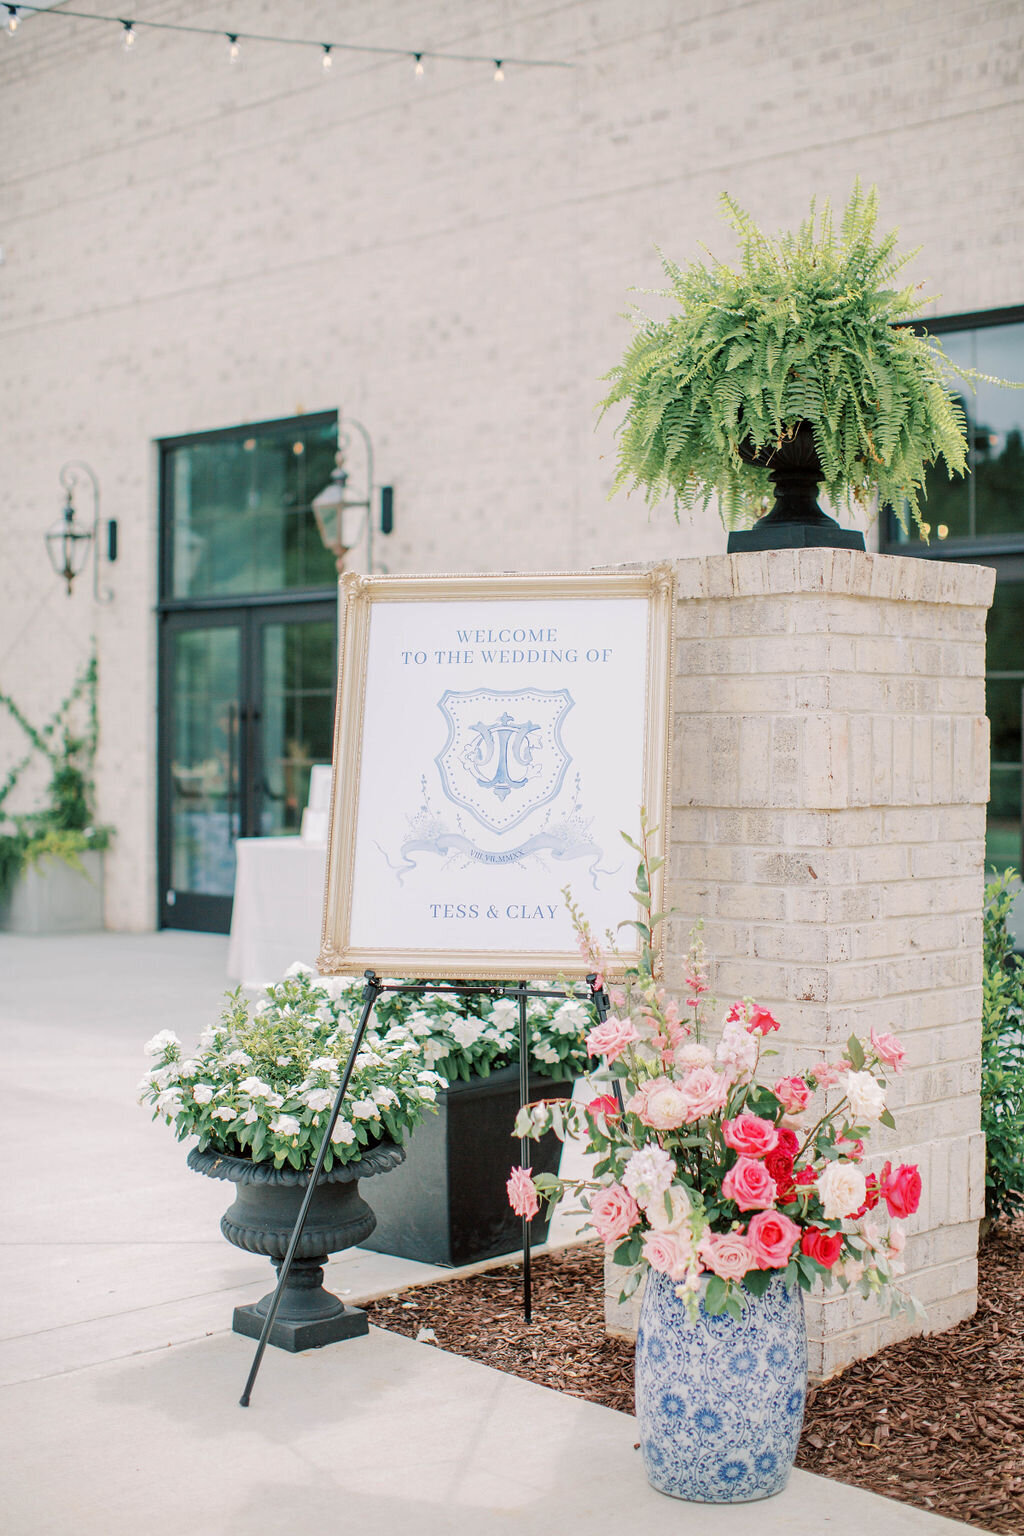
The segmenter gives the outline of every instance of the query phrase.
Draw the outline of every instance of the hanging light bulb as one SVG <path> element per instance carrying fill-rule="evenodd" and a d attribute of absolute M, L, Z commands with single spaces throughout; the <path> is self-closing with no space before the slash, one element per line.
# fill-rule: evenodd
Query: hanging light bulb
<path fill-rule="evenodd" d="M 239 62 L 241 49 L 237 34 L 226 34 L 229 45 L 228 54 L 228 59 L 231 64 L 235 64 Z"/>
<path fill-rule="evenodd" d="M 13 37 L 17 30 L 19 25 L 19 19 L 17 6 L 13 5 L 7 5 L 7 19 L 5 24 L 5 28 L 8 35 Z"/>
<path fill-rule="evenodd" d="M 495 68 L 493 79 L 497 83 L 503 82 L 505 78 L 501 59 L 494 60 Z"/>
<path fill-rule="evenodd" d="M 414 60 L 414 76 L 417 78 L 422 78 L 424 74 L 423 56 L 419 51 L 413 54 Z"/>
<path fill-rule="evenodd" d="M 332 45 L 326 44 L 322 44 L 322 56 L 321 60 L 322 68 L 325 73 L 329 73 L 333 69 Z"/>
<path fill-rule="evenodd" d="M 137 36 L 134 31 L 134 27 L 132 21 L 122 21 L 122 25 L 124 29 L 122 41 L 123 50 L 127 53 L 131 53 L 135 47 Z"/>

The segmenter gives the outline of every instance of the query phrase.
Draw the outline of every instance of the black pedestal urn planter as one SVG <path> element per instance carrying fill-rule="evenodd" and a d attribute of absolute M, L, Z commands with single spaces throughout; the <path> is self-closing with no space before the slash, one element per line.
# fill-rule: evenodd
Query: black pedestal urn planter
<path fill-rule="evenodd" d="M 519 1069 L 516 1064 L 467 1081 L 455 1079 L 437 1095 L 438 1114 L 426 1116 L 407 1139 L 405 1164 L 374 1193 L 377 1228 L 361 1245 L 376 1251 L 442 1266 L 461 1266 L 517 1250 L 522 1246 L 522 1223 L 509 1206 L 505 1187 L 512 1166 L 519 1163 L 519 1144 L 511 1134 L 520 1102 Z M 562 1144 L 551 1131 L 530 1147 L 533 1172 L 557 1172 Z M 569 1097 L 573 1084 L 530 1075 L 529 1099 Z M 540 1244 L 547 1239 L 549 1220 L 546 1208 L 530 1223 L 531 1244 Z"/>
<path fill-rule="evenodd" d="M 318 1183 L 268 1342 L 292 1353 L 368 1333 L 366 1313 L 345 1304 L 323 1288 L 323 1266 L 331 1253 L 364 1243 L 376 1227 L 375 1214 L 359 1194 L 358 1180 L 395 1168 L 405 1159 L 403 1149 L 387 1141 L 367 1150 L 357 1161 L 344 1165 L 335 1164 Z M 191 1150 L 187 1160 L 190 1168 L 207 1176 L 235 1183 L 235 1201 L 221 1219 L 221 1233 L 235 1246 L 270 1258 L 279 1272 L 309 1179 L 309 1172 L 209 1151 Z M 273 1290 L 255 1304 L 234 1309 L 233 1331 L 258 1339 L 273 1296 Z"/>
<path fill-rule="evenodd" d="M 729 532 L 727 552 L 756 551 L 797 547 L 835 547 L 865 550 L 865 540 L 862 531 L 844 528 L 818 506 L 817 493 L 823 474 L 810 423 L 802 420 L 791 437 L 782 437 L 779 442 L 755 451 L 749 439 L 739 444 L 738 452 L 743 462 L 767 468 L 775 491 L 775 501 L 772 509 L 749 529 Z"/>

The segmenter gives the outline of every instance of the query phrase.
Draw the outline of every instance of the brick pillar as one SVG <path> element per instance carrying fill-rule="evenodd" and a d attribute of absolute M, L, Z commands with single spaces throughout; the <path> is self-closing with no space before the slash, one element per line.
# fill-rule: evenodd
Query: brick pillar
<path fill-rule="evenodd" d="M 983 680 L 985 620 L 995 581 L 991 569 L 929 560 L 817 549 L 680 560 L 668 897 L 680 913 L 668 930 L 667 978 L 678 987 L 689 924 L 703 914 L 715 993 L 722 1001 L 753 994 L 783 1021 L 778 1072 L 797 1071 L 856 1031 L 891 1030 L 907 1045 L 907 1062 L 890 1095 L 897 1131 L 879 1130 L 875 1147 L 894 1161 L 918 1161 L 925 1185 L 921 1209 L 908 1224 L 907 1282 L 928 1308 L 930 1331 L 947 1327 L 975 1311 L 977 1227 L 984 1205 L 984 1147 L 979 1125 L 982 885 L 989 756 Z M 837 1291 L 808 1305 L 812 1372 L 823 1377 L 912 1330 L 906 1321 L 880 1321 L 872 1304 Z"/>

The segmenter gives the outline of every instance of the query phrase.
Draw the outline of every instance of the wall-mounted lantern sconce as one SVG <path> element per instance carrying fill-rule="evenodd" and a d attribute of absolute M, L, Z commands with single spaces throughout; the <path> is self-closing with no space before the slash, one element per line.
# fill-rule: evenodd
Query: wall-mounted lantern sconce
<path fill-rule="evenodd" d="M 349 496 L 348 491 L 349 473 L 346 467 L 346 457 L 351 444 L 351 436 L 348 430 L 343 430 L 339 418 L 339 447 L 329 483 L 313 500 L 312 507 L 321 539 L 326 549 L 334 555 L 339 574 L 344 571 L 346 554 L 362 539 L 365 528 L 367 572 L 373 573 L 373 518 L 369 515 L 374 492 L 372 442 L 366 428 L 352 418 L 345 418 L 345 427 L 355 429 L 362 439 L 365 457 L 365 496 Z M 393 527 L 393 492 L 391 487 L 381 487 L 381 532 L 390 534 Z"/>
<path fill-rule="evenodd" d="M 112 601 L 113 593 L 100 587 L 100 494 L 97 476 L 87 464 L 79 462 L 64 464 L 60 472 L 60 482 L 65 492 L 65 500 L 61 516 L 44 535 L 47 553 L 55 573 L 67 583 L 67 592 L 70 597 L 74 579 L 85 569 L 91 547 L 93 551 L 93 591 L 96 602 Z M 78 520 L 74 497 L 81 479 L 87 480 L 92 489 L 93 513 L 91 524 Z M 112 520 L 107 523 L 107 562 L 112 563 L 117 559 L 117 522 Z"/>

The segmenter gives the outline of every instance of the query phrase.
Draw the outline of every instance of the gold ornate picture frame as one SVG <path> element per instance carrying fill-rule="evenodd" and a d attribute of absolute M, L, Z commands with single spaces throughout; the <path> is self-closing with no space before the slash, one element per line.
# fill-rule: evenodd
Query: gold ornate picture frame
<path fill-rule="evenodd" d="M 514 980 L 586 973 L 562 894 L 567 885 L 603 945 L 606 931 L 618 929 L 613 975 L 639 960 L 636 930 L 618 925 L 639 912 L 633 895 L 636 859 L 619 834 L 637 835 L 642 806 L 654 831 L 653 854 L 663 854 L 670 755 L 674 585 L 671 565 L 623 573 L 386 577 L 349 574 L 341 582 L 340 658 L 329 843 L 320 970 L 327 974 L 373 971 L 384 976 Z M 663 909 L 663 868 L 652 893 L 655 910 Z"/>

